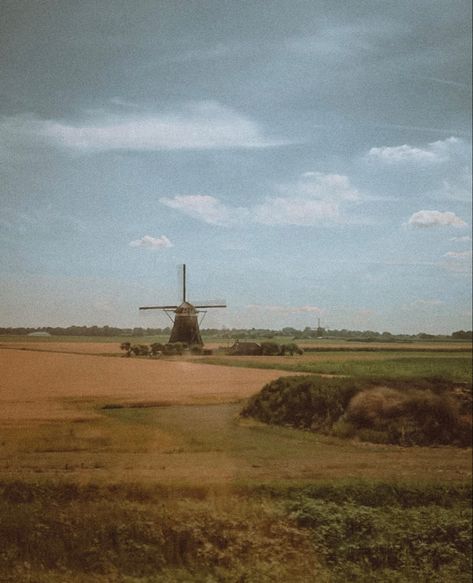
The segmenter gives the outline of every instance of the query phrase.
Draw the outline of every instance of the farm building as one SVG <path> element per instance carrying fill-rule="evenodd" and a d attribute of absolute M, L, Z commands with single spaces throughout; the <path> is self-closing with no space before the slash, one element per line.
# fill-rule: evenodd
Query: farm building
<path fill-rule="evenodd" d="M 262 349 L 261 345 L 255 342 L 241 342 L 237 340 L 229 349 L 228 353 L 232 355 L 262 355 Z"/>

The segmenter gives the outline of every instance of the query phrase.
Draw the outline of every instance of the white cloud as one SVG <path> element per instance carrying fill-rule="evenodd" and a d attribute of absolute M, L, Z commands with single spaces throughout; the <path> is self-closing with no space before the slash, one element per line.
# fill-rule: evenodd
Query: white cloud
<path fill-rule="evenodd" d="M 366 158 L 379 160 L 388 163 L 416 162 L 427 163 L 436 163 L 448 161 L 456 147 L 462 144 L 462 140 L 454 137 L 445 139 L 430 143 L 423 147 L 417 147 L 405 144 L 400 146 L 390 146 L 374 147 L 369 150 Z"/>
<path fill-rule="evenodd" d="M 347 176 L 332 174 L 325 174 L 318 172 L 309 172 L 302 175 L 299 180 L 292 184 L 279 185 L 278 190 L 282 196 L 268 196 L 260 203 L 245 207 L 238 207 L 225 204 L 215 197 L 207 195 L 179 195 L 172 198 L 165 197 L 160 199 L 161 203 L 207 223 L 226 226 L 251 222 L 258 224 L 273 225 L 315 225 L 323 223 L 346 222 L 341 213 L 343 204 L 361 200 L 361 195 L 350 183 Z"/>
<path fill-rule="evenodd" d="M 461 260 L 464 259 L 469 259 L 472 257 L 472 253 L 471 249 L 470 250 L 460 252 L 450 251 L 444 254 L 444 257 L 452 258 Z"/>
<path fill-rule="evenodd" d="M 207 223 L 217 225 L 227 225 L 232 224 L 242 218 L 246 214 L 246 210 L 241 208 L 227 206 L 215 197 L 207 195 L 178 195 L 172 198 L 163 197 L 159 199 L 162 204 L 182 212 L 187 215 Z"/>
<path fill-rule="evenodd" d="M 141 239 L 130 241 L 129 246 L 137 248 L 142 248 L 154 250 L 158 250 L 172 247 L 173 245 L 169 239 L 165 235 L 161 235 L 158 239 L 151 236 L 145 234 Z"/>
<path fill-rule="evenodd" d="M 471 242 L 471 237 L 469 236 L 463 236 L 459 237 L 453 237 L 449 239 L 449 241 L 456 242 Z"/>
<path fill-rule="evenodd" d="M 302 198 L 278 197 L 274 198 L 268 198 L 261 204 L 253 207 L 251 215 L 253 221 L 260 224 L 271 225 L 292 225 L 307 226 L 319 224 L 322 222 L 330 222 L 337 221 L 340 215 L 339 208 L 339 204 L 326 201 L 310 200 Z"/>
<path fill-rule="evenodd" d="M 272 312 L 284 314 L 320 314 L 324 311 L 320 307 L 307 305 L 303 306 L 292 306 L 270 305 L 251 304 L 247 306 L 247 309 L 254 310 Z"/>
<path fill-rule="evenodd" d="M 458 274 L 470 274 L 472 269 L 472 263 L 471 265 L 472 255 L 472 250 L 459 252 L 449 251 L 443 255 L 443 260 L 440 264 L 440 266 L 448 271 Z"/>
<path fill-rule="evenodd" d="M 422 210 L 413 214 L 409 219 L 407 225 L 417 228 L 426 228 L 442 226 L 464 227 L 468 224 L 462 219 L 452 212 L 447 211 L 443 212 L 435 210 Z"/>
<path fill-rule="evenodd" d="M 113 114 L 99 113 L 80 123 L 72 123 L 54 120 L 42 120 L 30 114 L 10 117 L 0 121 L 0 136 L 6 135 L 11 140 L 15 137 L 25 142 L 48 144 L 80 152 L 120 150 L 150 151 L 249 148 L 261 148 L 281 145 L 288 142 L 265 137 L 260 127 L 256 122 L 232 109 L 211 100 L 187 105 L 179 110 L 154 114 L 147 112 L 125 112 L 121 115 Z"/>
<path fill-rule="evenodd" d="M 444 304 L 444 302 L 440 300 L 436 299 L 418 299 L 408 305 L 411 307 L 426 307 L 439 306 L 443 304 Z"/>
<path fill-rule="evenodd" d="M 263 203 L 253 207 L 251 214 L 255 222 L 270 225 L 280 225 L 284 224 L 297 225 L 314 225 L 323 222 L 331 222 L 341 220 L 341 203 L 360 201 L 360 193 L 351 185 L 347 176 L 335 174 L 326 174 L 318 172 L 305 172 L 295 184 L 280 185 L 278 189 L 284 196 L 272 197 L 267 197 Z"/>

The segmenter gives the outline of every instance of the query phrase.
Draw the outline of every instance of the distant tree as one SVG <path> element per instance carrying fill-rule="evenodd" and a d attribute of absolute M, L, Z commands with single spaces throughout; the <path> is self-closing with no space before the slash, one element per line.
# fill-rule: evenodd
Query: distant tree
<path fill-rule="evenodd" d="M 469 340 L 473 339 L 473 333 L 470 329 L 470 331 L 459 330 L 452 333 L 451 337 L 456 339 Z"/>
<path fill-rule="evenodd" d="M 129 342 L 124 342 L 120 344 L 120 349 L 126 351 L 126 354 L 123 356 L 130 357 L 132 352 L 131 348 L 131 343 Z"/>
<path fill-rule="evenodd" d="M 299 332 L 298 331 L 298 330 L 292 327 L 285 327 L 281 330 L 282 334 L 282 335 L 292 337 Z"/>

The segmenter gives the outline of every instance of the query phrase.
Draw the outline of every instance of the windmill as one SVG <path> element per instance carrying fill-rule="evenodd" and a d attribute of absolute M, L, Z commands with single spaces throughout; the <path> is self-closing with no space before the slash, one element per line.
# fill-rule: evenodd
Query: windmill
<path fill-rule="evenodd" d="M 202 320 L 208 308 L 226 308 L 225 302 L 200 302 L 194 305 L 187 301 L 186 294 L 186 265 L 182 265 L 182 303 L 179 305 L 145 306 L 139 308 L 139 310 L 160 310 L 164 311 L 173 323 L 173 329 L 168 343 L 181 342 L 190 345 L 203 345 L 203 343 L 199 328 L 199 324 Z M 199 323 L 199 314 L 203 315 Z"/>

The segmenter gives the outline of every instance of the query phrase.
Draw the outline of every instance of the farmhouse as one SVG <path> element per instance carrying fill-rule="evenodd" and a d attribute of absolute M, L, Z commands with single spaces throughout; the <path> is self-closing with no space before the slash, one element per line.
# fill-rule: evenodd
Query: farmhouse
<path fill-rule="evenodd" d="M 262 349 L 261 345 L 255 342 L 240 342 L 238 339 L 229 349 L 228 353 L 232 355 L 262 355 Z"/>

